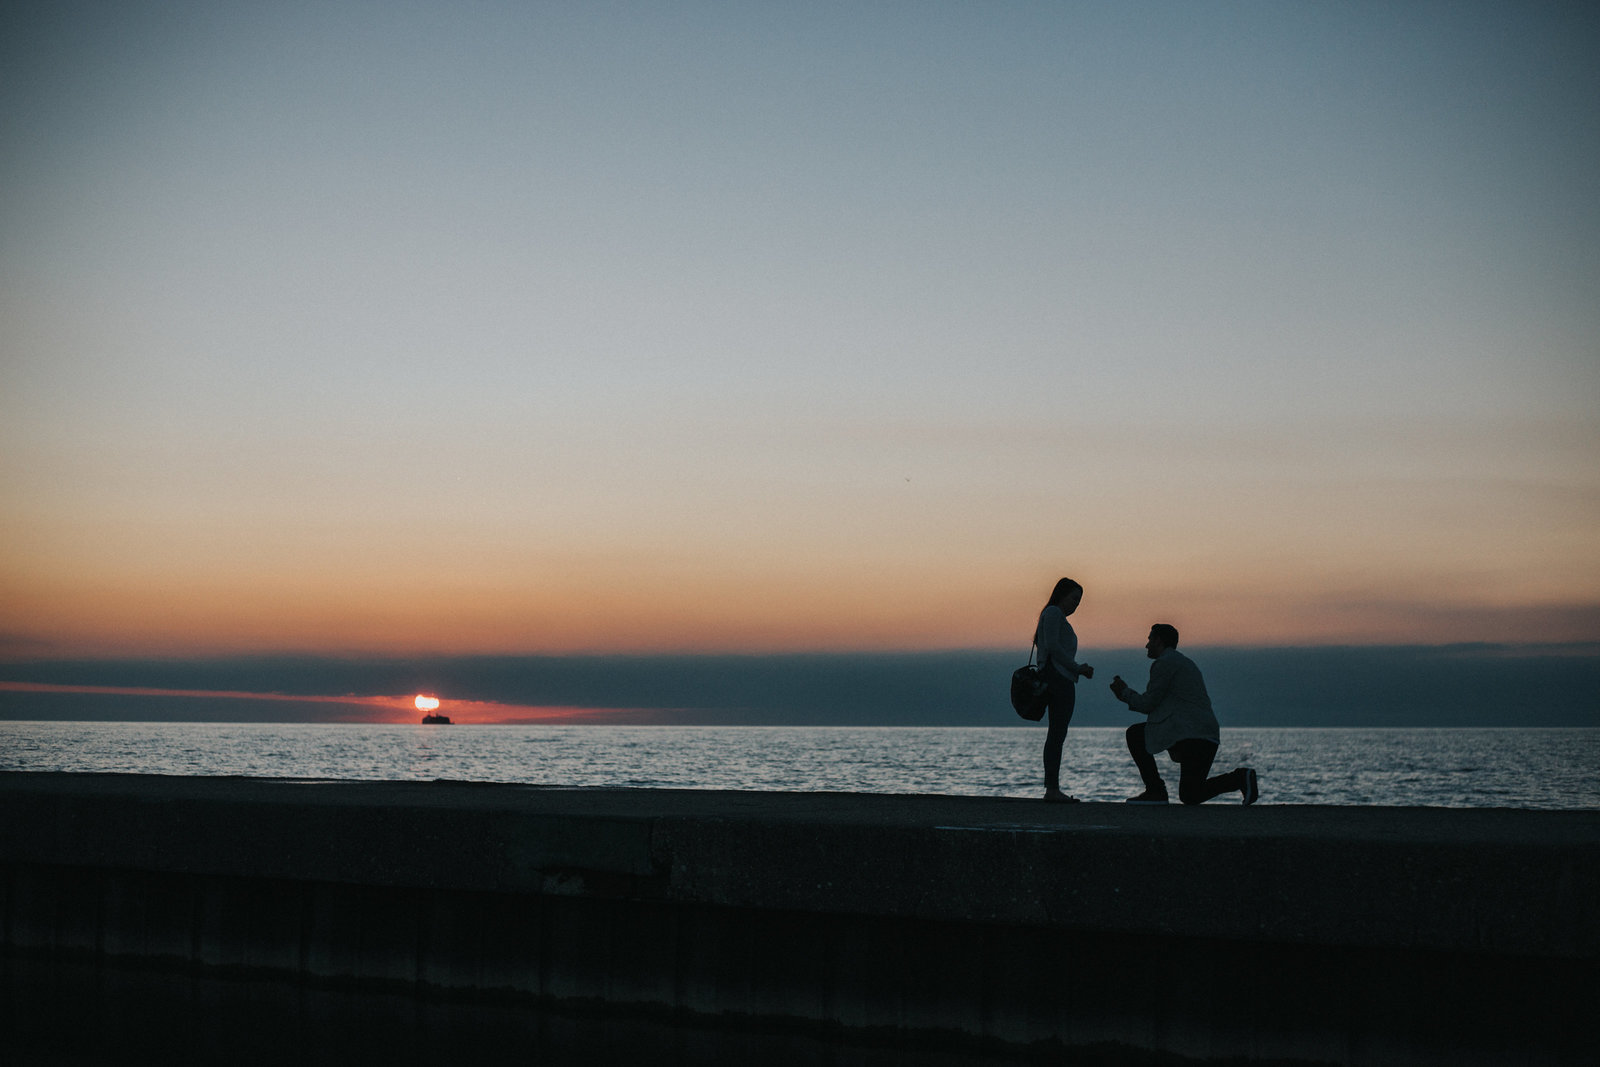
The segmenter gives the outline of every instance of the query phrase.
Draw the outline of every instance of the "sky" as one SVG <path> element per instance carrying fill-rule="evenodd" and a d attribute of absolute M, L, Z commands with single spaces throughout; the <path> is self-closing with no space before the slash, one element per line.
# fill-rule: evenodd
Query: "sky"
<path fill-rule="evenodd" d="M 0 657 L 15 662 L 295 654 L 381 656 L 1025 651 L 1039 607 L 1061 574 L 1087 587 L 1076 628 L 1086 647 L 1137 650 L 1158 618 L 1208 648 L 1574 643 L 1600 636 L 1600 14 L 1588 3 L 1264 3 L 76 3 L 0 8 Z"/>

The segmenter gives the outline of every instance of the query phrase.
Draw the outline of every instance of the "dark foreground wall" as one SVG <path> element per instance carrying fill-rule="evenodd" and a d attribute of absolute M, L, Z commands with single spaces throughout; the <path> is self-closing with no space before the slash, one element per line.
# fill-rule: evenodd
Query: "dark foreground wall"
<path fill-rule="evenodd" d="M 585 790 L 449 783 L 349 783 L 0 773 L 0 862 L 8 959 L 166 963 L 209 976 L 357 984 L 364 988 L 672 1010 L 695 1017 L 939 1035 L 996 1048 L 1125 1046 L 1203 1058 L 1291 1058 L 1334 1063 L 1592 1063 L 1600 1049 L 1589 1014 L 1600 986 L 1600 813 L 1270 807 L 1136 808 L 983 798 Z"/>

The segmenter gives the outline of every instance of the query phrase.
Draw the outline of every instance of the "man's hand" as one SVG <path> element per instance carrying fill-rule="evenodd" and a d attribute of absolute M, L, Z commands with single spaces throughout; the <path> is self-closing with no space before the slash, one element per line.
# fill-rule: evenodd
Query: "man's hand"
<path fill-rule="evenodd" d="M 1110 684 L 1110 688 L 1116 698 L 1122 700 L 1124 693 L 1128 687 L 1124 680 L 1119 676 L 1115 676 Z"/>

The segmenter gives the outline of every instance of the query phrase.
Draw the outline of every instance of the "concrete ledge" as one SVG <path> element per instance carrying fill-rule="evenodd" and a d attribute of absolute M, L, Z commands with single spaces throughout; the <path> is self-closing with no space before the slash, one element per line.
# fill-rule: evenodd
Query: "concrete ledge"
<path fill-rule="evenodd" d="M 1589 1062 L 1598 1048 L 1579 1012 L 1596 990 L 1599 813 L 1211 806 L 1158 809 L 981 798 L 578 790 L 434 783 L 324 783 L 275 780 L 0 774 L 0 848 L 7 950 L 45 956 L 163 960 L 239 972 L 667 1007 L 711 1016 L 737 1014 L 872 1028 L 940 1030 L 1019 1046 L 1041 1041 L 1069 1048 L 1104 1042 L 1199 1056 L 1262 1056 L 1345 1062 Z"/>
<path fill-rule="evenodd" d="M 1594 958 L 1600 950 L 1600 812 L 1209 806 L 1194 809 L 1092 804 L 1060 806 L 997 798 L 556 789 L 447 783 L 317 783 L 287 780 L 0 773 L 0 857 L 33 863 L 401 886 L 663 899 L 725 906 L 988 922 L 1292 943 L 1505 952 L 1535 956 Z"/>

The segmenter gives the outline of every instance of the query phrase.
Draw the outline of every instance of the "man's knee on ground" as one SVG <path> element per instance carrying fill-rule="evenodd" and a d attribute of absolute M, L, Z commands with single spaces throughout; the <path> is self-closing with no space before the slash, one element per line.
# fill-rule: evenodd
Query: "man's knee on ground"
<path fill-rule="evenodd" d="M 1208 798 L 1203 790 L 1203 786 L 1198 784 L 1180 783 L 1179 798 L 1183 805 L 1198 805 L 1204 803 Z"/>

